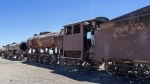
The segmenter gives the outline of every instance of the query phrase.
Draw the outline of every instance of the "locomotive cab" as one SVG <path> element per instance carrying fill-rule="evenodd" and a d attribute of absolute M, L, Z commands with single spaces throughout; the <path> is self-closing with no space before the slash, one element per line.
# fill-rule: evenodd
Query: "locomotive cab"
<path fill-rule="evenodd" d="M 105 22 L 109 20 L 108 19 L 104 17 L 97 17 L 97 18 L 86 20 L 78 22 L 71 24 L 65 25 L 64 28 L 65 32 L 63 33 L 65 33 L 63 37 L 63 58 L 73 59 L 77 59 L 84 60 L 88 59 L 89 55 L 89 50 L 91 46 L 91 38 L 87 38 L 92 36 L 88 35 L 90 34 L 91 30 L 92 21 L 95 21 L 96 22 L 96 26 L 97 24 L 99 28 L 100 26 L 100 24 Z"/>

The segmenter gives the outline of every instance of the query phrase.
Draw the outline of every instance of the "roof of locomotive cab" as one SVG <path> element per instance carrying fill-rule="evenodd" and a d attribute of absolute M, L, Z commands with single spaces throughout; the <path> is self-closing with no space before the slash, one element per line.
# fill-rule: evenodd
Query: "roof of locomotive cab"
<path fill-rule="evenodd" d="M 106 22 L 110 20 L 106 17 L 95 17 L 97 18 L 93 18 L 89 19 L 76 22 L 64 25 L 64 27 L 67 26 L 77 24 L 82 22 L 86 22 L 97 21 Z"/>

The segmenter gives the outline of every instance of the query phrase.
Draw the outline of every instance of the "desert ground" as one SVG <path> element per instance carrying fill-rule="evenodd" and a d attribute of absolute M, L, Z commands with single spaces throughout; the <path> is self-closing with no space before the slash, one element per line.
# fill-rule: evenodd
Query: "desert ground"
<path fill-rule="evenodd" d="M 7 59 L 0 57 L 0 84 L 150 84 L 150 79 L 142 80 L 144 79 L 138 79 L 135 77 L 130 77 L 119 75 L 110 75 L 105 72 L 103 66 L 100 69 L 100 71 L 89 72 L 85 72 L 81 70 L 79 71 L 72 71 L 71 68 L 67 67 L 56 66 L 46 65 L 38 63 L 29 62 L 23 61 L 19 61 Z"/>

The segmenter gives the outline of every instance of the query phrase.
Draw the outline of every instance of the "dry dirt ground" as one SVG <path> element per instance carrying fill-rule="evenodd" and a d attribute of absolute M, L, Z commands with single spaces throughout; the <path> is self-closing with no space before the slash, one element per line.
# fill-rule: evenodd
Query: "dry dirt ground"
<path fill-rule="evenodd" d="M 4 59 L 0 57 L 0 84 L 150 84 L 150 79 L 148 80 L 141 80 L 134 77 L 119 76 L 113 75 L 115 76 L 109 75 L 101 68 L 101 71 L 97 72 L 85 72 L 81 71 L 75 72 L 69 71 L 71 70 L 67 68 L 68 69 L 66 72 L 66 68 L 63 67 L 57 66 L 54 67 L 49 65 L 45 65 L 38 63 L 27 62 Z"/>

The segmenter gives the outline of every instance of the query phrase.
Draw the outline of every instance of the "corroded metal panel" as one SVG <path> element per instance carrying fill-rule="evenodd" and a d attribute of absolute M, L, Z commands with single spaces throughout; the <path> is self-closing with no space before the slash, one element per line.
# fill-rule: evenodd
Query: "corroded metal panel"
<path fill-rule="evenodd" d="M 20 50 L 20 43 L 15 43 L 13 44 L 9 44 L 8 50 L 12 51 L 15 50 Z"/>
<path fill-rule="evenodd" d="M 102 27 L 101 30 L 99 30 L 95 31 L 95 38 L 96 42 L 95 53 L 95 58 L 115 59 L 120 59 L 137 60 L 150 60 L 150 51 L 149 53 L 150 47 L 150 14 L 145 14 L 147 15 L 143 15 L 136 17 L 132 18 L 128 18 L 118 21 L 113 21 L 108 23 L 104 23 L 101 27 Z"/>
<path fill-rule="evenodd" d="M 56 42 L 56 46 L 60 49 L 64 48 L 63 47 L 63 36 L 59 36 L 55 39 L 57 39 Z"/>
<path fill-rule="evenodd" d="M 35 36 L 32 37 L 27 40 L 27 43 L 30 48 L 46 48 L 57 47 L 57 44 L 60 48 L 62 45 L 62 41 L 62 40 L 58 38 L 62 38 L 63 34 L 62 30 L 61 32 L 57 32 L 51 33 L 48 32 L 48 33 L 41 32 L 39 35 Z M 59 40 L 61 41 L 61 42 L 56 41 Z"/>
<path fill-rule="evenodd" d="M 38 36 L 35 36 L 31 37 L 27 39 L 27 43 L 30 48 L 38 48 L 38 44 L 36 40 L 37 40 Z"/>
<path fill-rule="evenodd" d="M 29 49 L 28 48 L 26 42 L 23 42 L 23 41 L 19 43 L 14 43 L 6 45 L 5 50 L 10 52 L 15 51 L 17 51 L 20 52 L 18 51 L 25 52 Z"/>
<path fill-rule="evenodd" d="M 111 21 L 119 20 L 131 17 L 133 17 L 146 14 L 150 13 L 150 4 L 149 6 L 143 7 L 134 11 L 121 16 L 113 19 Z"/>
<path fill-rule="evenodd" d="M 75 51 L 81 50 L 79 51 L 83 50 L 83 36 L 80 34 L 82 33 L 78 34 L 66 35 L 65 34 L 63 42 L 63 46 L 64 50 Z"/>
<path fill-rule="evenodd" d="M 39 48 L 43 47 L 44 48 L 48 47 L 52 47 L 56 45 L 54 38 L 55 38 L 55 35 L 54 35 L 50 33 L 48 34 L 40 35 L 38 38 L 37 43 L 41 44 L 40 45 Z"/>
<path fill-rule="evenodd" d="M 2 52 L 6 51 L 6 47 L 0 46 L 0 52 Z"/>
<path fill-rule="evenodd" d="M 83 49 L 83 24 L 81 23 L 77 23 L 80 24 L 80 33 L 73 34 L 67 35 L 64 34 L 63 41 L 63 48 L 65 52 L 65 50 L 74 51 L 82 51 Z"/>
<path fill-rule="evenodd" d="M 33 46 L 37 48 L 43 47 L 42 46 L 41 44 L 40 46 L 39 40 L 39 36 L 34 36 L 32 40 L 31 39 L 32 45 Z"/>

